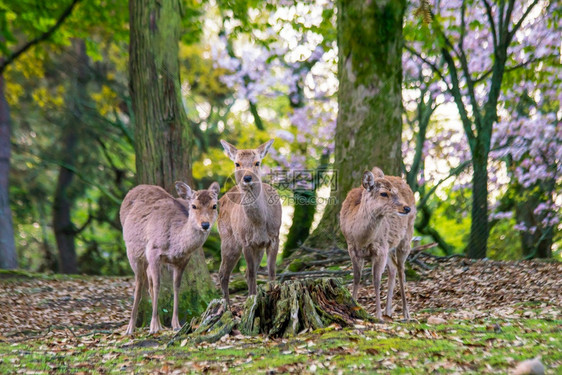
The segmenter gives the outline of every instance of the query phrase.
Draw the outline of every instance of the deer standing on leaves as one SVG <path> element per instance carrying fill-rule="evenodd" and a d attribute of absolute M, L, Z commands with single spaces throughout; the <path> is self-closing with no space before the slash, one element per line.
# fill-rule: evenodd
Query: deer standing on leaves
<path fill-rule="evenodd" d="M 340 226 L 346 239 L 353 268 L 353 298 L 356 300 L 364 261 L 371 260 L 372 264 L 372 274 L 376 300 L 376 318 L 381 319 L 380 289 L 381 277 L 387 263 L 389 271 L 387 304 L 385 314 L 390 317 L 392 313 L 392 300 L 396 275 L 398 271 L 403 306 L 404 320 L 410 320 L 405 291 L 405 262 L 410 252 L 410 248 L 416 211 L 414 193 L 402 178 L 391 176 L 386 176 L 379 168 L 374 167 L 372 171 L 363 172 L 362 187 L 351 189 L 342 205 L 340 213 Z"/>
<path fill-rule="evenodd" d="M 178 294 L 184 270 L 193 252 L 202 247 L 208 236 L 211 228 L 217 218 L 217 203 L 220 187 L 217 182 L 213 182 L 208 190 L 192 191 L 188 185 L 182 182 L 176 182 L 175 186 L 179 199 L 173 197 L 161 187 L 150 185 L 140 185 L 132 189 L 126 196 L 120 208 L 120 217 L 128 258 L 135 275 L 135 286 L 133 307 L 126 334 L 132 334 L 134 330 L 140 301 L 146 280 L 152 301 L 152 317 L 150 325 L 150 333 L 155 333 L 162 329 L 158 314 L 157 306 L 160 283 L 160 269 L 162 264 L 170 265 L 173 271 L 173 283 L 174 301 L 172 323 L 172 329 L 177 330 L 181 328 L 178 317 Z"/>
<path fill-rule="evenodd" d="M 274 280 L 276 272 L 276 260 L 279 244 L 279 233 L 282 215 L 282 210 L 279 196 L 273 187 L 261 181 L 261 163 L 273 143 L 273 139 L 255 149 L 239 150 L 234 146 L 223 140 L 221 142 L 226 154 L 235 164 L 235 179 L 237 184 L 228 191 L 220 200 L 220 211 L 218 221 L 218 227 L 221 240 L 221 263 L 219 273 L 221 287 L 224 297 L 229 305 L 229 279 L 232 271 L 243 253 L 247 264 L 246 273 L 246 279 L 250 295 L 255 295 L 257 291 L 256 273 L 265 250 L 267 254 L 267 264 L 269 280 Z"/>

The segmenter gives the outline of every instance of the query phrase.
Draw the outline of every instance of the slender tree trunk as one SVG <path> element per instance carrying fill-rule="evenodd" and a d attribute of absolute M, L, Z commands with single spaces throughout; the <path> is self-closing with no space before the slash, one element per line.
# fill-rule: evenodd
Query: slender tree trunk
<path fill-rule="evenodd" d="M 191 174 L 191 156 L 192 142 L 188 119 L 182 103 L 178 56 L 181 22 L 181 2 L 174 0 L 129 0 L 130 18 L 130 45 L 129 49 L 130 89 L 135 122 L 135 143 L 137 178 L 138 183 L 159 185 L 175 195 L 174 183 L 180 179 L 193 186 Z M 180 290 L 180 319 L 199 314 L 215 294 L 215 289 L 209 274 L 202 250 L 198 250 L 192 256 L 185 271 Z M 159 307 L 165 323 L 171 320 L 171 278 L 165 270 Z M 151 317 L 146 305 L 141 305 L 139 316 L 142 323 L 146 324 Z"/>
<path fill-rule="evenodd" d="M 89 63 L 84 40 L 75 38 L 72 42 L 73 58 L 71 65 L 73 66 L 72 77 L 69 91 L 66 101 L 70 111 L 64 131 L 62 144 L 63 164 L 60 168 L 55 193 L 53 208 L 53 224 L 59 255 L 59 271 L 68 274 L 78 273 L 78 265 L 75 244 L 76 229 L 71 219 L 74 198 L 70 191 L 74 176 L 73 169 L 76 165 L 76 157 L 80 134 L 80 129 L 84 127 L 85 115 L 84 108 L 89 99 L 87 91 L 87 85 L 90 78 L 88 67 Z"/>
<path fill-rule="evenodd" d="M 406 4 L 405 0 L 380 0 L 367 2 L 362 0 L 338 0 L 338 45 L 339 49 L 338 70 L 339 85 L 338 98 L 339 109 L 336 129 L 334 173 L 335 183 L 332 188 L 330 201 L 317 228 L 307 240 L 308 244 L 314 246 L 326 246 L 341 242 L 338 217 L 341 205 L 347 194 L 352 188 L 360 185 L 363 172 L 371 169 L 374 165 L 381 167 L 386 174 L 393 175 L 401 174 L 401 134 L 402 124 L 401 113 L 402 53 L 403 41 L 402 26 Z"/>
<path fill-rule="evenodd" d="M 488 181 L 487 162 L 488 157 L 487 153 L 483 152 L 481 154 L 477 153 L 473 153 L 473 180 L 471 226 L 467 255 L 469 258 L 478 259 L 486 257 L 487 247 L 487 242 L 489 235 L 488 210 L 488 192 L 487 185 Z"/>
<path fill-rule="evenodd" d="M 552 254 L 553 237 L 554 231 L 550 228 L 542 228 L 540 221 L 533 212 L 541 202 L 542 204 L 541 196 L 547 194 L 541 183 L 533 186 L 525 192 L 521 185 L 517 184 L 515 188 L 516 193 L 519 198 L 515 204 L 515 216 L 518 223 L 522 221 L 527 228 L 538 228 L 533 232 L 526 230 L 520 233 L 522 252 L 523 258 L 550 258 Z"/>
<path fill-rule="evenodd" d="M 53 210 L 53 227 L 57 244 L 59 259 L 59 272 L 67 274 L 74 274 L 78 272 L 78 266 L 74 239 L 75 235 L 75 228 L 71 219 L 71 215 L 73 203 L 73 199 L 69 194 L 69 189 L 74 176 L 74 172 L 66 167 L 60 167 L 54 199 Z M 70 156 L 64 158 L 65 163 L 73 164 L 77 141 L 77 136 L 75 130 L 70 126 L 67 133 L 64 138 L 63 144 L 64 152 Z"/>
<path fill-rule="evenodd" d="M 12 215 L 9 203 L 9 178 L 11 147 L 10 138 L 11 134 L 10 117 L 9 107 L 5 97 L 4 75 L 0 73 L 0 268 L 7 269 L 13 269 L 18 267 L 17 257 L 15 245 L 12 219 Z"/>
<path fill-rule="evenodd" d="M 316 210 L 316 194 L 315 190 L 296 190 L 293 195 L 294 201 L 294 206 L 293 221 L 289 231 L 282 255 L 285 258 L 289 257 L 293 252 L 297 248 L 305 241 L 309 234 Z"/>

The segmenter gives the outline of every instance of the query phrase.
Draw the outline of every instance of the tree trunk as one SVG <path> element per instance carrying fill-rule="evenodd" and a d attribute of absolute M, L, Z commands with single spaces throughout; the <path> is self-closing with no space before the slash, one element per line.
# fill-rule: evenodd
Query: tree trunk
<path fill-rule="evenodd" d="M 179 180 L 184 181 L 193 186 L 191 174 L 191 155 L 192 143 L 188 120 L 182 103 L 178 56 L 181 22 L 181 2 L 172 0 L 129 0 L 130 18 L 130 45 L 129 50 L 130 90 L 134 115 L 137 180 L 138 184 L 149 184 L 158 185 L 175 195 L 174 183 Z M 215 289 L 207 268 L 202 250 L 197 250 L 193 255 L 185 271 L 180 292 L 180 319 L 197 315 L 205 308 L 215 294 Z M 168 307 L 172 300 L 171 278 L 164 266 L 163 272 L 162 289 L 159 302 L 160 314 L 165 323 L 171 319 L 172 309 Z M 147 304 L 142 304 L 139 313 L 143 318 L 141 324 L 147 324 L 150 320 L 150 315 L 146 309 Z"/>
<path fill-rule="evenodd" d="M 59 257 L 59 272 L 67 274 L 74 274 L 78 272 L 78 266 L 74 239 L 75 235 L 75 228 L 71 219 L 71 214 L 73 203 L 73 199 L 69 194 L 69 188 L 72 182 L 74 175 L 73 171 L 65 167 L 60 167 L 54 198 L 53 211 L 53 227 L 57 244 Z M 63 145 L 64 151 L 68 156 L 63 159 L 65 163 L 72 165 L 77 143 L 77 136 L 73 126 L 68 126 L 68 132 L 64 138 Z"/>
<path fill-rule="evenodd" d="M 473 162 L 473 180 L 471 226 L 467 255 L 469 258 L 478 259 L 486 257 L 487 247 L 487 242 L 489 235 L 488 210 L 488 194 L 487 185 L 488 181 L 487 162 L 488 156 L 486 152 L 474 153 Z"/>
<path fill-rule="evenodd" d="M 316 194 L 315 190 L 295 190 L 293 195 L 294 199 L 294 209 L 292 225 L 289 230 L 282 255 L 284 259 L 288 258 L 293 252 L 297 248 L 305 241 L 309 234 L 316 210 Z"/>
<path fill-rule="evenodd" d="M 360 185 L 363 172 L 379 165 L 388 175 L 399 175 L 401 170 L 401 135 L 402 123 L 401 114 L 402 50 L 403 42 L 402 25 L 406 4 L 404 0 L 382 0 L 367 2 L 360 0 L 338 0 L 338 45 L 339 49 L 338 70 L 339 85 L 338 100 L 339 107 L 335 141 L 335 153 L 334 172 L 335 184 L 332 188 L 330 201 L 317 228 L 307 241 L 310 246 L 321 247 L 341 242 L 338 217 L 341 205 L 347 194 L 352 188 Z"/>
<path fill-rule="evenodd" d="M 66 102 L 70 110 L 64 132 L 62 143 L 62 158 L 63 164 L 60 168 L 55 192 L 53 208 L 53 226 L 59 254 L 59 272 L 69 274 L 78 273 L 78 265 L 75 244 L 76 229 L 71 218 L 74 201 L 73 195 L 69 190 L 74 178 L 74 168 L 76 164 L 76 157 L 81 128 L 85 128 L 84 121 L 85 114 L 84 107 L 89 100 L 87 85 L 90 78 L 88 65 L 89 63 L 84 40 L 75 38 L 72 42 L 72 61 L 71 83 Z"/>
<path fill-rule="evenodd" d="M 15 245 L 12 219 L 12 215 L 9 203 L 9 178 L 11 147 L 10 139 L 11 133 L 9 107 L 5 97 L 4 75 L 0 73 L 0 268 L 5 269 L 14 269 L 18 267 L 17 257 Z"/>
<path fill-rule="evenodd" d="M 541 183 L 534 186 L 532 186 L 526 193 L 521 185 L 517 184 L 515 188 L 518 199 L 515 205 L 515 216 L 518 223 L 523 222 L 527 228 L 536 227 L 536 231 L 532 232 L 529 230 L 522 231 L 520 235 L 522 250 L 522 254 L 524 258 L 550 258 L 552 255 L 553 235 L 554 233 L 553 228 L 543 228 L 540 223 L 540 218 L 539 220 L 533 212 L 541 202 L 542 204 L 541 195 L 547 194 Z"/>
<path fill-rule="evenodd" d="M 191 168 L 191 144 L 189 124 L 182 102 L 178 55 L 181 21 L 180 2 L 171 0 L 130 0 L 130 23 L 131 27 L 130 38 L 130 87 L 135 123 L 135 142 L 137 177 L 138 182 L 163 186 L 168 192 L 175 192 L 174 184 L 178 179 L 192 185 Z"/>

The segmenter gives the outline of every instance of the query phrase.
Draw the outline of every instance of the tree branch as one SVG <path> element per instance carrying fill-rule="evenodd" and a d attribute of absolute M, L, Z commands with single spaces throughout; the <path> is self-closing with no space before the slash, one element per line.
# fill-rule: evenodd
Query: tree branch
<path fill-rule="evenodd" d="M 551 59 L 556 59 L 560 58 L 560 55 L 550 55 L 541 57 L 538 58 L 530 59 L 524 62 L 510 67 L 506 67 L 504 71 L 508 73 L 527 66 L 534 63 L 544 61 Z M 491 69 L 481 75 L 481 76 L 474 80 L 475 84 L 482 81 L 488 77 L 494 71 Z"/>
<path fill-rule="evenodd" d="M 476 99 L 474 88 L 474 82 L 472 79 L 471 74 L 469 70 L 467 59 L 463 46 L 463 44 L 466 26 L 466 1 L 463 1 L 461 8 L 461 25 L 460 38 L 458 46 L 459 50 L 458 54 L 461 64 L 461 68 L 463 72 L 466 79 L 470 101 L 473 108 L 473 111 L 476 127 L 480 132 L 482 125 L 482 120 L 481 116 L 480 107 Z M 439 29 L 447 41 L 447 39 L 444 34 L 444 33 L 440 27 Z"/>
<path fill-rule="evenodd" d="M 30 40 L 18 49 L 5 59 L 0 62 L 0 74 L 2 74 L 8 66 L 12 63 L 21 55 L 29 49 L 35 45 L 49 38 L 62 24 L 71 14 L 75 6 L 80 0 L 73 0 L 71 4 L 65 9 L 58 19 L 54 25 L 50 27 L 47 31 L 35 38 Z"/>
<path fill-rule="evenodd" d="M 404 48 L 411 53 L 417 57 L 425 63 L 431 67 L 431 68 L 447 86 L 448 87 L 448 91 L 450 91 L 450 89 L 445 78 L 443 74 L 436 65 L 432 63 L 425 58 L 413 48 L 407 45 L 404 45 Z"/>
<path fill-rule="evenodd" d="M 449 68 L 449 74 L 451 78 L 452 87 L 450 91 L 454 99 L 457 106 L 462 123 L 470 145 L 471 149 L 475 146 L 475 140 L 476 136 L 472 129 L 472 121 L 470 120 L 462 99 L 459 80 L 457 70 L 453 58 L 447 49 L 443 46 L 442 51 L 445 60 Z"/>
<path fill-rule="evenodd" d="M 535 0 L 529 6 L 524 13 L 518 22 L 516 23 L 511 31 L 507 31 L 507 42 L 509 43 L 512 39 L 515 34 L 532 10 L 537 4 L 539 0 Z M 509 22 L 509 19 L 506 19 L 506 26 Z"/>
<path fill-rule="evenodd" d="M 491 5 L 489 4 L 487 0 L 482 0 L 483 3 L 486 9 L 486 14 L 490 25 L 493 38 L 494 48 L 496 48 L 498 44 L 498 38 L 497 38 L 495 25 L 493 17 Z"/>

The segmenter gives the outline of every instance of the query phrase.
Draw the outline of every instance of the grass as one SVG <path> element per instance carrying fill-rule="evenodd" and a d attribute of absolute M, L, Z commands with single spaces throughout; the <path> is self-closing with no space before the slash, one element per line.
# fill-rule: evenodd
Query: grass
<path fill-rule="evenodd" d="M 331 327 L 286 339 L 245 338 L 237 337 L 213 344 L 191 345 L 188 341 L 182 346 L 165 348 L 172 332 L 167 331 L 156 337 L 149 336 L 144 332 L 132 339 L 116 335 L 99 334 L 80 337 L 66 337 L 54 336 L 17 343 L 0 342 L 0 373 L 36 372 L 53 373 L 70 373 L 171 372 L 175 370 L 179 373 L 225 372 L 245 374 L 262 373 L 267 371 L 329 374 L 336 373 L 380 373 L 403 374 L 440 373 L 507 373 L 517 362 L 540 355 L 550 374 L 560 373 L 562 361 L 562 322 L 558 320 L 527 319 L 523 320 L 481 319 L 477 321 L 460 320 L 434 326 L 423 323 L 394 323 L 344 329 Z"/>

